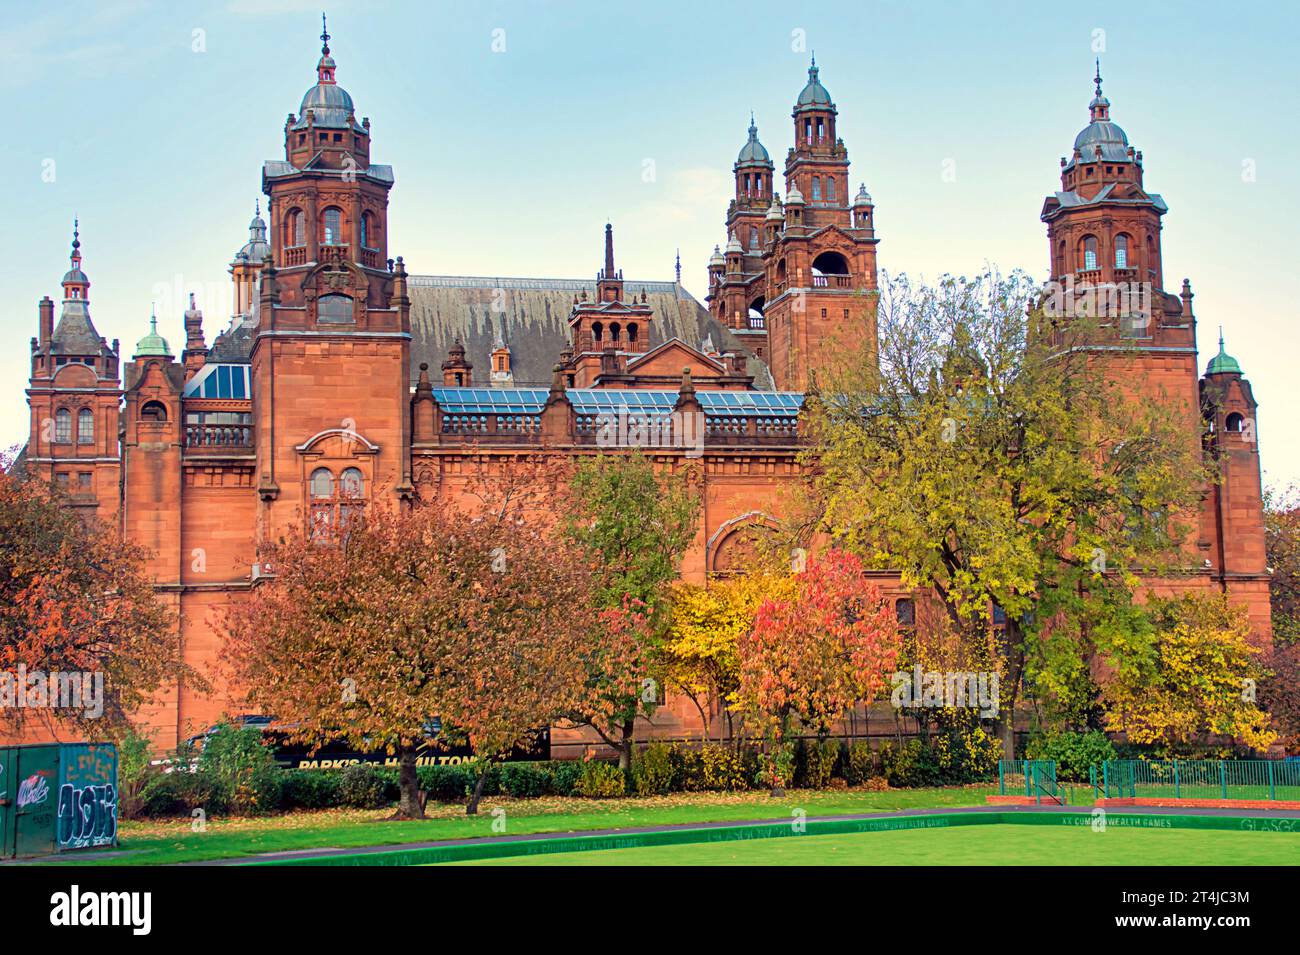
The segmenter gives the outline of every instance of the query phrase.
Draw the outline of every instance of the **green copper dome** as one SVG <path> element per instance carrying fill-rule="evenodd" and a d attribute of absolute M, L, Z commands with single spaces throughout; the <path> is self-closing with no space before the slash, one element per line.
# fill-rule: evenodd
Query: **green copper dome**
<path fill-rule="evenodd" d="M 1206 370 L 1207 375 L 1220 374 L 1241 374 L 1242 370 L 1237 360 L 1224 352 L 1224 341 L 1221 333 L 1219 340 L 1219 352 L 1210 362 Z"/>
<path fill-rule="evenodd" d="M 172 354 L 168 344 L 164 338 L 157 333 L 156 316 L 151 316 L 151 331 L 138 342 L 135 351 L 135 358 L 156 356 L 171 358 Z"/>

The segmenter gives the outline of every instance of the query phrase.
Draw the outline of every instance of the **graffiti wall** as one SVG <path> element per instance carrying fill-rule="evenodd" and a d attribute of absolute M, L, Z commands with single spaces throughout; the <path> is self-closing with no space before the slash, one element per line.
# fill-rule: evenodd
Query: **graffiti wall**
<path fill-rule="evenodd" d="M 51 744 L 20 747 L 0 747 L 0 857 L 44 855 L 57 852 L 115 845 L 117 832 L 117 753 L 112 744 Z"/>

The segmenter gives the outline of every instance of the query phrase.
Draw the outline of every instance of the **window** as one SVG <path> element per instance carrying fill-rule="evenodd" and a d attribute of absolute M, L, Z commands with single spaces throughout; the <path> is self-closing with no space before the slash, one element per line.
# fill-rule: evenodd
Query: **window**
<path fill-rule="evenodd" d="M 79 411 L 78 415 L 77 436 L 78 444 L 93 444 L 94 440 L 94 419 L 93 412 L 89 409 L 84 408 Z"/>
<path fill-rule="evenodd" d="M 310 480 L 311 513 L 310 532 L 313 540 L 327 539 L 330 535 L 333 521 L 334 501 L 334 480 L 332 472 L 325 468 L 319 468 L 312 472 Z"/>
<path fill-rule="evenodd" d="M 70 444 L 72 440 L 72 415 L 68 409 L 59 409 L 55 416 L 54 443 L 61 444 Z"/>
<path fill-rule="evenodd" d="M 627 337 L 629 344 L 635 344 L 637 340 L 638 329 L 636 323 L 628 324 L 627 331 Z"/>
<path fill-rule="evenodd" d="M 1098 269 L 1098 254 L 1097 239 L 1092 236 L 1086 236 L 1083 240 L 1083 269 L 1089 271 Z"/>
<path fill-rule="evenodd" d="M 900 626 L 909 627 L 914 625 L 915 621 L 915 612 L 914 601 L 909 598 L 903 598 L 896 601 L 895 608 L 897 621 Z"/>
<path fill-rule="evenodd" d="M 815 175 L 812 179 L 812 199 L 816 201 L 821 199 L 821 178 Z"/>
<path fill-rule="evenodd" d="M 327 468 L 321 467 L 312 472 L 309 483 L 311 523 L 311 535 L 313 540 L 328 540 L 334 538 L 336 530 L 345 532 L 364 514 L 364 476 L 361 470 L 355 467 L 343 469 L 336 484 L 333 473 Z"/>
<path fill-rule="evenodd" d="M 156 401 L 148 401 L 142 406 L 140 414 L 142 420 L 152 422 L 165 422 L 167 419 L 166 407 L 160 402 Z"/>
<path fill-rule="evenodd" d="M 57 486 L 61 491 L 67 491 L 69 484 L 69 474 L 65 472 L 56 474 L 55 478 Z"/>
<path fill-rule="evenodd" d="M 1128 269 L 1128 252 L 1129 240 L 1128 236 L 1124 234 L 1119 234 L 1115 240 L 1115 267 L 1118 269 Z"/>
<path fill-rule="evenodd" d="M 325 210 L 323 221 L 323 245 L 343 245 L 342 230 L 342 215 L 340 209 L 331 207 Z"/>
<path fill-rule="evenodd" d="M 318 301 L 317 312 L 317 319 L 318 323 L 343 324 L 354 322 L 353 307 L 353 300 L 348 296 L 336 294 L 322 296 Z"/>
<path fill-rule="evenodd" d="M 1240 432 L 1243 430 L 1244 418 L 1240 413 L 1234 412 L 1227 416 L 1225 423 L 1225 429 L 1229 432 Z"/>
<path fill-rule="evenodd" d="M 78 480 L 77 484 L 79 493 L 87 494 L 91 493 L 92 487 L 92 474 L 89 472 L 79 472 L 77 476 Z"/>
<path fill-rule="evenodd" d="M 305 222 L 302 212 L 295 208 L 287 214 L 284 221 L 284 230 L 283 243 L 285 247 L 299 247 L 306 245 L 305 234 Z"/>
<path fill-rule="evenodd" d="M 836 197 L 835 180 L 828 177 L 826 181 L 827 199 L 833 201 Z"/>
<path fill-rule="evenodd" d="M 364 249 L 379 249 L 379 237 L 378 220 L 371 212 L 365 212 L 361 220 L 361 244 Z"/>
<path fill-rule="evenodd" d="M 602 342 L 603 336 L 603 326 L 601 322 L 597 322 L 592 325 L 593 341 L 598 344 Z"/>

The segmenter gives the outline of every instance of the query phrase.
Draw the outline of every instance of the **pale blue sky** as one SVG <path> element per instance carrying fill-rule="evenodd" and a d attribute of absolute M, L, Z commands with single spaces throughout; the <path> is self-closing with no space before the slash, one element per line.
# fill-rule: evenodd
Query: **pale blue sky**
<path fill-rule="evenodd" d="M 327 4 L 339 80 L 372 123 L 373 159 L 395 166 L 389 244 L 414 273 L 586 277 L 599 268 L 602 223 L 614 220 L 619 264 L 630 278 L 669 279 L 680 246 L 686 287 L 702 297 L 708 253 L 720 241 L 732 170 L 753 109 L 763 141 L 779 164 L 790 141 L 790 108 L 805 80 L 808 53 L 797 48 L 800 30 L 837 105 L 855 182 L 865 181 L 876 202 L 881 266 L 924 276 L 977 270 L 986 261 L 1043 277 L 1048 256 L 1040 205 L 1059 184 L 1059 161 L 1086 120 L 1097 46 L 1114 117 L 1145 156 L 1146 187 L 1165 196 L 1164 263 L 1169 286 L 1193 279 L 1202 368 L 1215 351 L 1218 325 L 1255 388 L 1266 483 L 1300 480 L 1296 302 L 1290 295 L 1300 199 L 1295 101 L 1300 79 L 1294 45 L 1300 22 L 1295 3 L 1093 3 L 1085 13 L 1043 3 L 873 2 L 439 3 L 354 2 Z M 28 345 L 41 295 L 58 298 L 74 211 L 80 218 L 92 313 L 100 333 L 129 349 L 146 332 L 151 301 L 158 300 L 160 331 L 179 348 L 183 297 L 194 289 L 205 300 L 208 338 L 222 326 L 228 262 L 246 237 L 264 158 L 282 158 L 282 125 L 313 81 L 318 48 L 320 2 L 245 0 L 204 4 L 130 2 L 21 4 L 0 1 L 0 89 L 8 124 L 0 146 L 3 167 L 0 296 L 5 308 L 0 352 L 0 445 L 24 439 Z"/>

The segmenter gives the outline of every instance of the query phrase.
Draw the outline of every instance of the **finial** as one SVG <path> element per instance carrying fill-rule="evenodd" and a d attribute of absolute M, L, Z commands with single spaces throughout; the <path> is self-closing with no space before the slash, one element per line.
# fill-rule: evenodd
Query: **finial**
<path fill-rule="evenodd" d="M 1219 349 L 1221 353 L 1224 351 L 1224 341 L 1223 328 L 1220 324 L 1219 329 Z"/>
<path fill-rule="evenodd" d="M 815 60 L 815 51 L 812 51 L 811 56 L 811 64 L 810 69 L 815 71 L 817 68 Z"/>
<path fill-rule="evenodd" d="M 255 200 L 255 217 L 260 217 L 260 198 Z"/>
<path fill-rule="evenodd" d="M 1096 65 L 1095 84 L 1095 93 L 1099 98 L 1102 94 L 1102 79 L 1100 75 L 1099 58 L 1098 56 L 1095 61 Z"/>
<path fill-rule="evenodd" d="M 322 12 L 322 31 L 321 38 L 323 46 L 322 47 L 322 55 L 329 55 L 328 40 L 331 38 L 327 31 L 326 20 L 326 16 L 324 12 Z"/>
<path fill-rule="evenodd" d="M 151 333 L 156 333 L 156 302 L 151 302 Z"/>
<path fill-rule="evenodd" d="M 74 237 L 72 243 L 72 247 L 74 250 L 79 249 L 80 244 L 79 239 L 79 220 L 74 215 Z"/>

